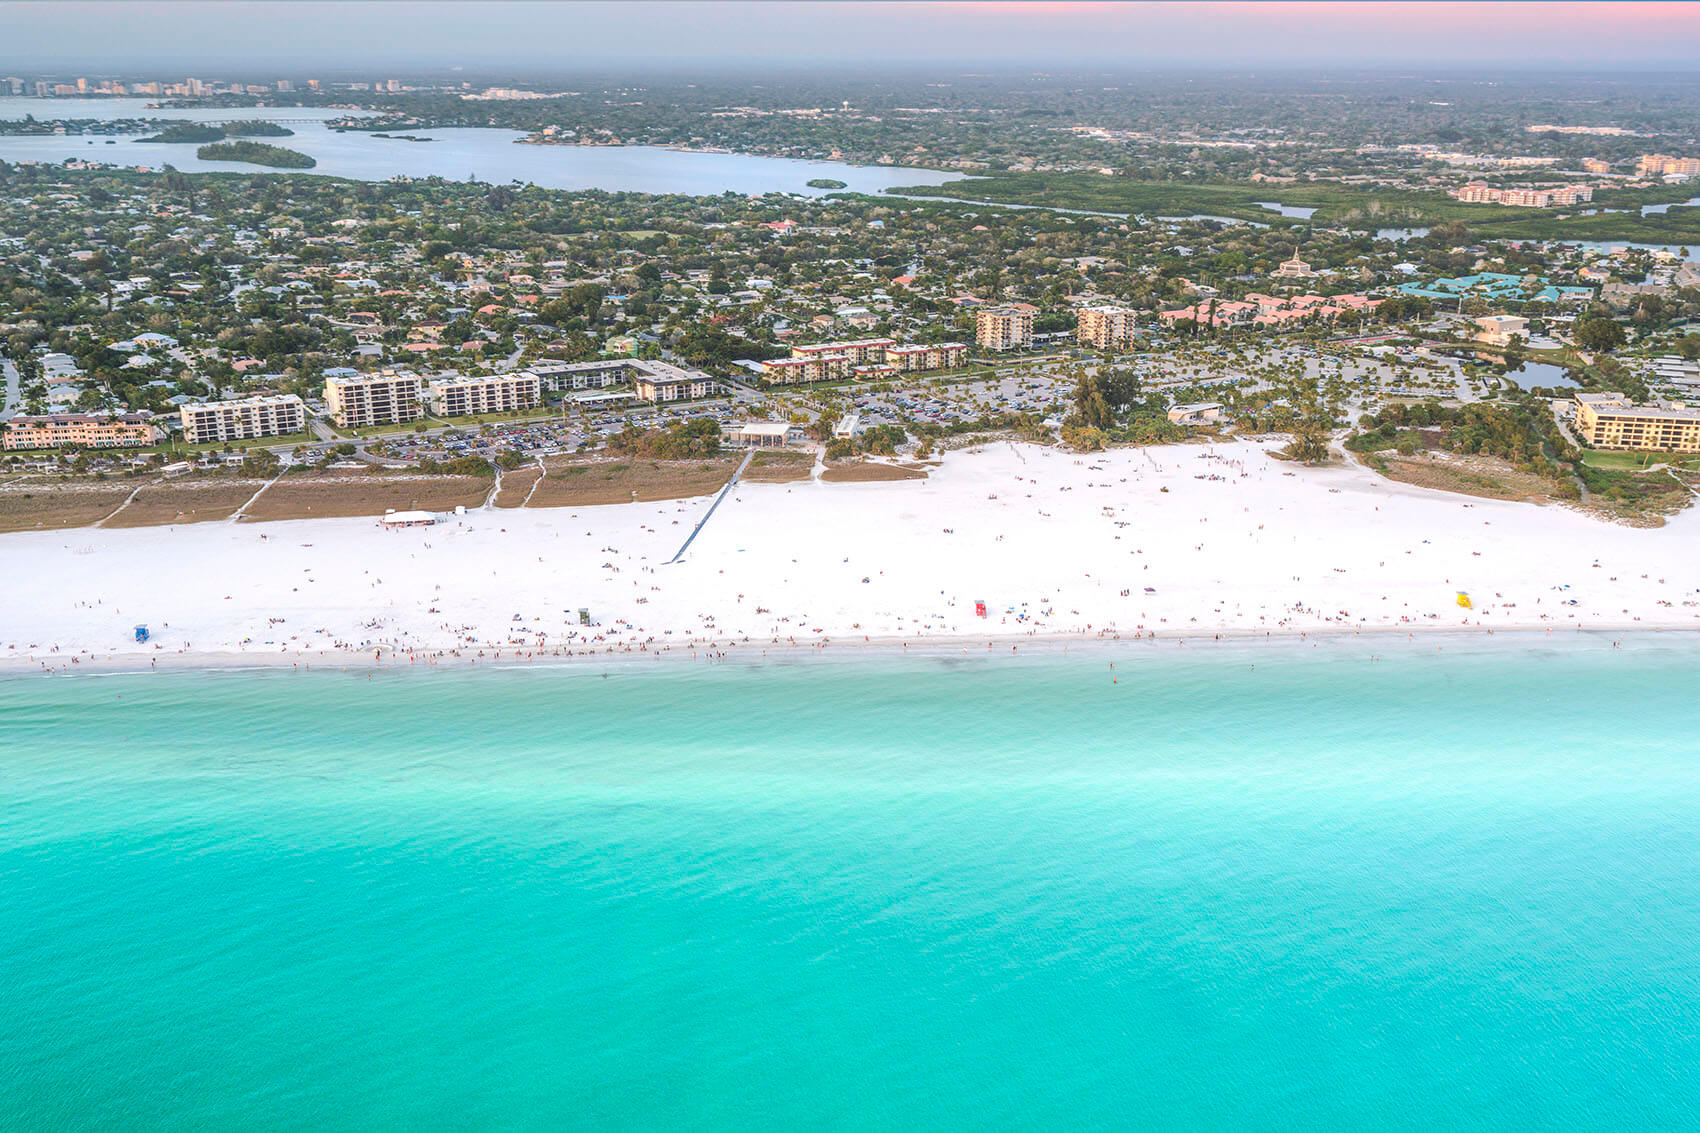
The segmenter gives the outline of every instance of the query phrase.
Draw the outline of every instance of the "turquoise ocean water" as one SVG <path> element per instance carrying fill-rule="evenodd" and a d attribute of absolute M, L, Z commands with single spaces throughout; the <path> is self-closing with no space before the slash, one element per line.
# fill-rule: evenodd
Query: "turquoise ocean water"
<path fill-rule="evenodd" d="M 1694 646 L 1510 648 L 1392 646 L 1379 664 L 1355 648 L 1148 648 L 997 662 L 875 659 L 800 664 L 420 671 L 379 674 L 218 672 L 0 680 L 0 1128 L 995 1128 L 1671 1128 L 1700 1125 L 1700 723 Z"/>

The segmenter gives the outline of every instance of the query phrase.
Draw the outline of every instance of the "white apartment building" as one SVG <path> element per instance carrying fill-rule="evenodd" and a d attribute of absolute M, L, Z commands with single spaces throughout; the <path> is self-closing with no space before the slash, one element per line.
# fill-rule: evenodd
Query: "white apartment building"
<path fill-rule="evenodd" d="M 325 401 L 334 421 L 341 427 L 358 428 L 376 425 L 405 423 L 423 418 L 425 411 L 423 400 L 424 381 L 413 371 L 386 369 L 372 373 L 330 378 L 326 380 Z"/>
<path fill-rule="evenodd" d="M 480 377 L 459 375 L 433 380 L 429 383 L 428 400 L 434 414 L 445 417 L 521 411 L 538 407 L 542 403 L 541 380 L 537 374 L 526 371 Z"/>
<path fill-rule="evenodd" d="M 185 442 L 192 444 L 209 444 L 305 432 L 307 420 L 306 406 L 298 396 L 288 395 L 259 396 L 229 401 L 187 404 L 180 407 L 180 416 Z"/>

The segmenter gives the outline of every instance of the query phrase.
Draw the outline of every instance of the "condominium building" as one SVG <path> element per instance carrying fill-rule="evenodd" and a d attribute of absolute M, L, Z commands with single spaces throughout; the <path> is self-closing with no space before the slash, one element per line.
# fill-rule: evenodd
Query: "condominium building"
<path fill-rule="evenodd" d="M 959 367 L 966 362 L 967 346 L 962 343 L 899 345 L 889 338 L 795 346 L 791 358 L 765 360 L 761 364 L 762 378 L 770 384 L 797 384 L 811 382 L 883 378 L 904 374 Z"/>
<path fill-rule="evenodd" d="M 1595 158 L 1587 158 L 1581 164 L 1584 171 L 1593 174 L 1609 174 L 1613 167 L 1609 161 Z"/>
<path fill-rule="evenodd" d="M 707 374 L 662 362 L 643 362 L 635 381 L 636 394 L 640 399 L 654 403 L 710 397 L 719 392 L 719 384 Z"/>
<path fill-rule="evenodd" d="M 852 364 L 849 355 L 838 353 L 814 353 L 790 358 L 764 360 L 761 364 L 762 377 L 771 384 L 796 384 L 810 382 L 842 380 L 851 376 Z"/>
<path fill-rule="evenodd" d="M 1006 306 L 979 309 L 976 313 L 976 341 L 983 348 L 999 351 L 1031 347 L 1033 340 L 1033 310 L 1024 307 Z"/>
<path fill-rule="evenodd" d="M 719 390 L 719 383 L 703 372 L 661 361 L 625 358 L 575 363 L 546 362 L 534 364 L 527 372 L 540 378 L 542 391 L 564 393 L 570 391 L 605 389 L 632 383 L 638 398 L 654 402 L 714 396 Z"/>
<path fill-rule="evenodd" d="M 968 347 L 965 343 L 919 344 L 887 347 L 884 354 L 884 364 L 898 373 L 911 373 L 956 368 L 965 365 Z"/>
<path fill-rule="evenodd" d="M 325 401 L 334 421 L 341 427 L 357 428 L 375 425 L 407 423 L 424 417 L 423 380 L 413 371 L 387 369 L 372 373 L 329 378 L 326 382 Z"/>
<path fill-rule="evenodd" d="M 1700 158 L 1680 157 L 1659 153 L 1643 154 L 1637 161 L 1637 171 L 1644 174 L 1691 176 L 1700 175 Z"/>
<path fill-rule="evenodd" d="M 1077 343 L 1090 344 L 1102 349 L 1126 347 L 1131 343 L 1135 335 L 1135 312 L 1129 309 L 1110 306 L 1082 307 L 1077 313 Z"/>
<path fill-rule="evenodd" d="M 525 370 L 512 373 L 479 377 L 458 375 L 432 380 L 428 389 L 428 402 L 436 415 L 445 417 L 521 411 L 538 407 L 542 401 L 541 380 L 537 374 Z"/>
<path fill-rule="evenodd" d="M 1596 448 L 1659 451 L 1700 452 L 1700 410 L 1679 402 L 1638 406 L 1622 393 L 1576 393 L 1575 427 L 1578 434 Z"/>
<path fill-rule="evenodd" d="M 886 351 L 897 344 L 893 339 L 870 339 L 794 346 L 791 353 L 794 358 L 805 358 L 828 355 L 841 355 L 847 358 L 852 366 L 885 362 Z"/>
<path fill-rule="evenodd" d="M 209 444 L 305 432 L 307 416 L 306 408 L 300 397 L 292 395 L 260 396 L 237 400 L 182 405 L 179 410 L 185 442 L 192 444 Z"/>
<path fill-rule="evenodd" d="M 1456 200 L 1469 203 L 1495 203 L 1516 207 L 1546 207 L 1571 205 L 1592 200 L 1593 188 L 1588 185 L 1572 185 L 1543 188 L 1497 188 L 1480 181 L 1473 181 L 1450 193 Z"/>
<path fill-rule="evenodd" d="M 161 438 L 159 432 L 152 424 L 152 414 L 143 412 L 112 415 L 73 413 L 38 416 L 15 416 L 5 423 L 4 449 L 9 450 L 69 447 L 112 448 L 152 444 Z"/>
<path fill-rule="evenodd" d="M 526 371 L 538 377 L 542 389 L 548 392 L 557 393 L 590 389 L 603 389 L 630 382 L 635 368 L 642 364 L 626 358 L 571 363 L 551 361 L 533 363 Z"/>

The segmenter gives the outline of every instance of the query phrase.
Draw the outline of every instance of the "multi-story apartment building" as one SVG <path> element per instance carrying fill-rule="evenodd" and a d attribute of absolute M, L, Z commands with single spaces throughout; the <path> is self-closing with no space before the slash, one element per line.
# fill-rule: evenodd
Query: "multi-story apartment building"
<path fill-rule="evenodd" d="M 965 343 L 921 344 L 887 347 L 884 356 L 884 363 L 898 373 L 909 373 L 958 368 L 966 363 L 968 347 Z"/>
<path fill-rule="evenodd" d="M 191 444 L 207 444 L 299 433 L 306 429 L 307 414 L 305 405 L 299 397 L 291 395 L 259 396 L 236 400 L 183 405 L 179 408 L 184 440 Z"/>
<path fill-rule="evenodd" d="M 1593 174 L 1607 174 L 1611 172 L 1612 168 L 1611 162 L 1595 158 L 1587 158 L 1581 164 L 1584 171 Z"/>
<path fill-rule="evenodd" d="M 852 364 L 849 355 L 838 353 L 814 353 L 790 358 L 765 360 L 761 363 L 763 379 L 773 384 L 795 384 L 809 382 L 842 380 L 851 376 Z"/>
<path fill-rule="evenodd" d="M 429 383 L 427 398 L 433 413 L 443 417 L 519 411 L 538 407 L 542 401 L 541 380 L 537 374 L 527 371 L 479 377 L 459 375 L 433 380 Z"/>
<path fill-rule="evenodd" d="M 883 363 L 887 349 L 896 345 L 894 339 L 870 339 L 794 346 L 791 353 L 794 358 L 805 358 L 829 355 L 840 355 L 846 357 L 852 366 Z"/>
<path fill-rule="evenodd" d="M 110 448 L 148 445 L 160 439 L 159 431 L 152 425 L 152 414 L 143 412 L 112 415 L 72 413 L 40 416 L 15 416 L 5 423 L 4 449 L 9 450 L 69 447 Z"/>
<path fill-rule="evenodd" d="M 1077 343 L 1090 344 L 1102 349 L 1124 348 L 1131 343 L 1135 335 L 1135 312 L 1129 309 L 1110 306 L 1082 307 L 1077 313 Z"/>
<path fill-rule="evenodd" d="M 371 373 L 330 378 L 326 380 L 325 401 L 333 419 L 340 427 L 357 428 L 375 425 L 407 423 L 424 417 L 423 380 L 413 371 L 387 369 Z"/>
<path fill-rule="evenodd" d="M 1033 311 L 1023 306 L 1001 306 L 980 309 L 976 313 L 976 341 L 983 348 L 1000 351 L 1031 347 L 1033 340 Z"/>
<path fill-rule="evenodd" d="M 526 371 L 538 377 L 543 391 L 559 393 L 589 389 L 603 389 L 630 382 L 637 363 L 630 359 L 622 358 L 573 363 L 548 361 L 534 363 Z"/>
<path fill-rule="evenodd" d="M 1700 175 L 1700 158 L 1682 157 L 1659 153 L 1643 154 L 1637 161 L 1637 171 L 1642 174 L 1691 176 Z"/>
<path fill-rule="evenodd" d="M 761 363 L 762 377 L 771 384 L 796 384 L 810 382 L 844 380 L 850 378 L 870 379 L 959 367 L 966 362 L 967 346 L 962 343 L 899 345 L 889 338 L 795 346 L 791 358 L 767 360 Z"/>
<path fill-rule="evenodd" d="M 1622 393 L 1576 394 L 1575 424 L 1577 433 L 1596 448 L 1656 451 L 1700 452 L 1700 410 L 1679 402 L 1638 406 Z"/>
<path fill-rule="evenodd" d="M 638 398 L 651 401 L 666 401 L 712 396 L 719 391 L 719 383 L 701 371 L 654 360 L 619 358 L 578 363 L 538 362 L 527 371 L 540 379 L 542 391 L 565 393 L 571 391 L 608 388 L 633 383 Z"/>
<path fill-rule="evenodd" d="M 710 397 L 719 392 L 719 384 L 707 374 L 661 362 L 644 362 L 635 382 L 636 393 L 639 399 L 655 403 Z"/>
<path fill-rule="evenodd" d="M 1494 203 L 1517 207 L 1544 207 L 1571 205 L 1592 200 L 1593 187 L 1588 185 L 1574 185 L 1544 188 L 1514 188 L 1504 189 L 1492 187 L 1481 181 L 1473 181 L 1452 192 L 1452 196 L 1462 202 L 1477 203 Z"/>

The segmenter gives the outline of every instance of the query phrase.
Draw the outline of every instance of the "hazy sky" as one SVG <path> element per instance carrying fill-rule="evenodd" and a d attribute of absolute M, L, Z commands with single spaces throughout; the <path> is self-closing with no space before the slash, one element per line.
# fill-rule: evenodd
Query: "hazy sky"
<path fill-rule="evenodd" d="M 466 2 L 462 0 L 50 0 L 20 3 L 0 0 L 0 71 L 10 74 L 59 69 L 142 71 L 158 65 L 226 73 L 253 67 L 295 71 L 431 67 L 636 70 L 655 64 L 723 67 L 774 61 L 835 61 L 855 67 L 943 60 L 998 66 L 1258 64 L 1327 64 L 1346 67 L 1392 61 L 1445 68 L 1492 63 L 1523 66 L 1573 62 L 1607 69 L 1639 64 L 1690 69 L 1700 60 L 1700 3 L 1276 3 L 1093 3 L 1045 2 L 849 3 L 830 0 L 747 2 Z"/>

